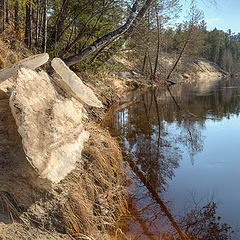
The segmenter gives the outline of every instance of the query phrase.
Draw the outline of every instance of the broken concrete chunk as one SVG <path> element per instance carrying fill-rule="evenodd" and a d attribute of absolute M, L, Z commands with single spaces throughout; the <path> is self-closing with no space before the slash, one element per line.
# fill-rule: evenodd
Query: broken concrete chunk
<path fill-rule="evenodd" d="M 84 130 L 82 122 L 82 104 L 73 99 L 65 99 L 57 93 L 46 73 L 41 75 L 30 69 L 21 68 L 18 73 L 16 85 L 10 98 L 10 106 L 18 128 L 18 131 L 22 138 L 23 147 L 28 160 L 33 167 L 42 178 L 46 178 L 56 183 L 63 179 L 66 175 L 74 169 L 76 161 L 81 161 L 81 154 L 84 144 L 88 139 L 89 133 Z"/>
<path fill-rule="evenodd" d="M 9 68 L 6 68 L 0 71 L 0 83 L 15 75 L 17 75 L 17 73 L 20 67 L 23 67 L 28 68 L 33 70 L 37 68 L 46 63 L 49 59 L 49 55 L 46 53 L 41 53 L 43 54 L 39 54 L 32 56 L 31 56 L 22 60 L 17 64 L 16 64 Z"/>
<path fill-rule="evenodd" d="M 62 79 L 57 79 L 57 83 L 59 86 L 61 88 L 67 93 L 76 99 L 83 103 L 85 103 L 91 106 L 98 107 L 103 107 L 102 103 L 101 102 L 96 96 L 92 90 L 84 84 L 78 76 L 72 71 L 69 68 L 60 58 L 54 58 L 51 63 L 52 67 L 61 78 Z"/>

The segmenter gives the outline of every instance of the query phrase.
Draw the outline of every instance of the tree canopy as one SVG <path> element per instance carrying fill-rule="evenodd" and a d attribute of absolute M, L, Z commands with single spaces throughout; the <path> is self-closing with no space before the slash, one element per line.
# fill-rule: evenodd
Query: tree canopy
<path fill-rule="evenodd" d="M 174 24 L 174 21 L 182 9 L 179 0 L 137 0 L 133 1 L 115 0 L 17 0 L 0 0 L 0 32 L 4 31 L 9 26 L 13 28 L 16 33 L 16 41 L 24 41 L 27 47 L 35 50 L 39 52 L 48 52 L 53 56 L 58 56 L 64 59 L 69 66 L 78 63 L 95 52 L 96 54 L 101 53 L 104 48 L 108 49 L 107 53 L 113 53 L 118 50 L 131 49 L 142 64 L 142 71 L 149 71 L 155 76 L 158 66 L 160 52 L 173 53 L 180 53 L 187 39 L 188 46 L 184 52 L 185 55 L 204 57 L 214 62 L 229 72 L 237 71 L 239 69 L 240 55 L 240 33 L 234 33 L 230 30 L 226 32 L 216 29 L 208 31 L 206 23 L 203 18 L 203 13 L 197 9 L 193 0 L 189 12 L 189 19 L 182 23 Z M 191 27 L 191 36 L 187 37 L 190 29 Z M 151 69 L 145 66 L 151 65 Z"/>

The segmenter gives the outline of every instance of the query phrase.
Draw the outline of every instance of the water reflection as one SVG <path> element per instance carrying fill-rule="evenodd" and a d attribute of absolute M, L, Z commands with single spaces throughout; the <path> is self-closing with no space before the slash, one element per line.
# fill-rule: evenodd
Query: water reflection
<path fill-rule="evenodd" d="M 172 184 L 177 169 L 184 169 L 184 165 L 186 160 L 186 154 L 188 151 L 188 158 L 194 167 L 195 161 L 204 161 L 204 159 L 198 158 L 204 151 L 205 145 L 205 138 L 204 133 L 208 134 L 209 125 L 228 119 L 239 117 L 240 107 L 240 94 L 239 81 L 233 79 L 207 84 L 201 84 L 174 86 L 170 89 L 153 89 L 146 91 L 137 93 L 132 97 L 136 103 L 120 109 L 116 114 L 111 127 L 113 134 L 120 137 L 120 142 L 127 158 L 131 160 L 143 175 L 149 185 L 160 197 L 164 198 L 168 190 L 168 186 Z M 169 219 L 165 218 L 167 214 L 162 212 L 162 207 L 156 206 L 154 197 L 146 184 L 129 170 L 129 175 L 134 180 L 128 189 L 133 193 L 130 206 L 132 214 L 126 223 L 125 228 L 127 234 L 134 239 L 173 239 L 173 236 L 177 238 L 181 234 L 176 234 L 176 227 L 169 226 Z M 230 229 L 217 215 L 217 206 L 215 202 L 211 201 L 204 204 L 196 209 L 192 203 L 192 208 L 176 221 L 181 225 L 182 230 L 194 239 L 230 239 L 229 233 Z M 166 203 L 166 207 L 171 209 L 172 201 Z M 172 196 L 178 201 L 178 194 L 173 192 Z M 179 205 L 185 206 L 186 203 L 180 201 Z M 198 184 L 196 181 L 196 188 L 198 191 Z"/>

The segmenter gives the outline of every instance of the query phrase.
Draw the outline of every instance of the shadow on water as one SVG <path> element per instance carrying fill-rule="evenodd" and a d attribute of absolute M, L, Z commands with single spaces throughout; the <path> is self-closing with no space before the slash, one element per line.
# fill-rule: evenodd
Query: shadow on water
<path fill-rule="evenodd" d="M 192 200 L 191 207 L 185 210 L 181 216 L 177 216 L 179 211 L 171 211 L 174 204 L 172 199 L 166 201 L 168 188 L 176 177 L 175 172 L 179 169 L 184 169 L 184 163 L 187 154 L 192 166 L 195 167 L 195 157 L 203 154 L 205 146 L 205 137 L 203 133 L 207 131 L 208 125 L 238 116 L 240 111 L 240 84 L 238 80 L 231 79 L 218 82 L 200 84 L 175 86 L 165 89 L 151 89 L 147 91 L 138 92 L 133 96 L 134 104 L 130 105 L 124 103 L 125 107 L 118 106 L 110 126 L 113 135 L 118 136 L 127 161 L 130 167 L 127 167 L 131 181 L 128 187 L 130 194 L 129 204 L 130 216 L 123 217 L 122 227 L 129 239 L 233 239 L 234 235 L 230 226 L 219 217 L 217 203 L 213 199 L 198 204 L 196 199 Z M 181 202 L 183 210 L 187 203 Z M 174 197 L 178 202 L 178 193 Z M 196 190 L 198 190 L 198 183 L 196 183 Z"/>

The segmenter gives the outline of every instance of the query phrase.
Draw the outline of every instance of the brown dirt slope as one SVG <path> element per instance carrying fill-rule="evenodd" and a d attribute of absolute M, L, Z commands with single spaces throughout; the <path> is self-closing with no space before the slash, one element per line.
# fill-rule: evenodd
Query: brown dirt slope
<path fill-rule="evenodd" d="M 56 239 L 108 239 L 108 232 L 114 230 L 117 219 L 126 212 L 125 192 L 124 188 L 125 180 L 125 175 L 121 161 L 121 152 L 115 140 L 110 136 L 109 132 L 101 127 L 95 122 L 91 120 L 86 121 L 85 127 L 90 133 L 90 139 L 86 145 L 83 154 L 83 163 L 77 165 L 76 169 L 70 173 L 67 177 L 58 184 L 51 184 L 43 179 L 39 179 L 32 167 L 27 160 L 23 150 L 21 139 L 17 131 L 16 125 L 9 106 L 9 93 L 14 82 L 14 78 L 0 84 L 0 240 L 43 239 L 49 240 Z M 22 58 L 30 54 L 23 46 L 19 47 L 19 51 L 14 49 L 13 44 L 18 44 L 5 39 L 0 41 L 0 62 L 2 58 L 3 65 L 0 68 L 10 65 Z M 15 56 L 15 60 L 11 61 L 11 56 Z"/>

